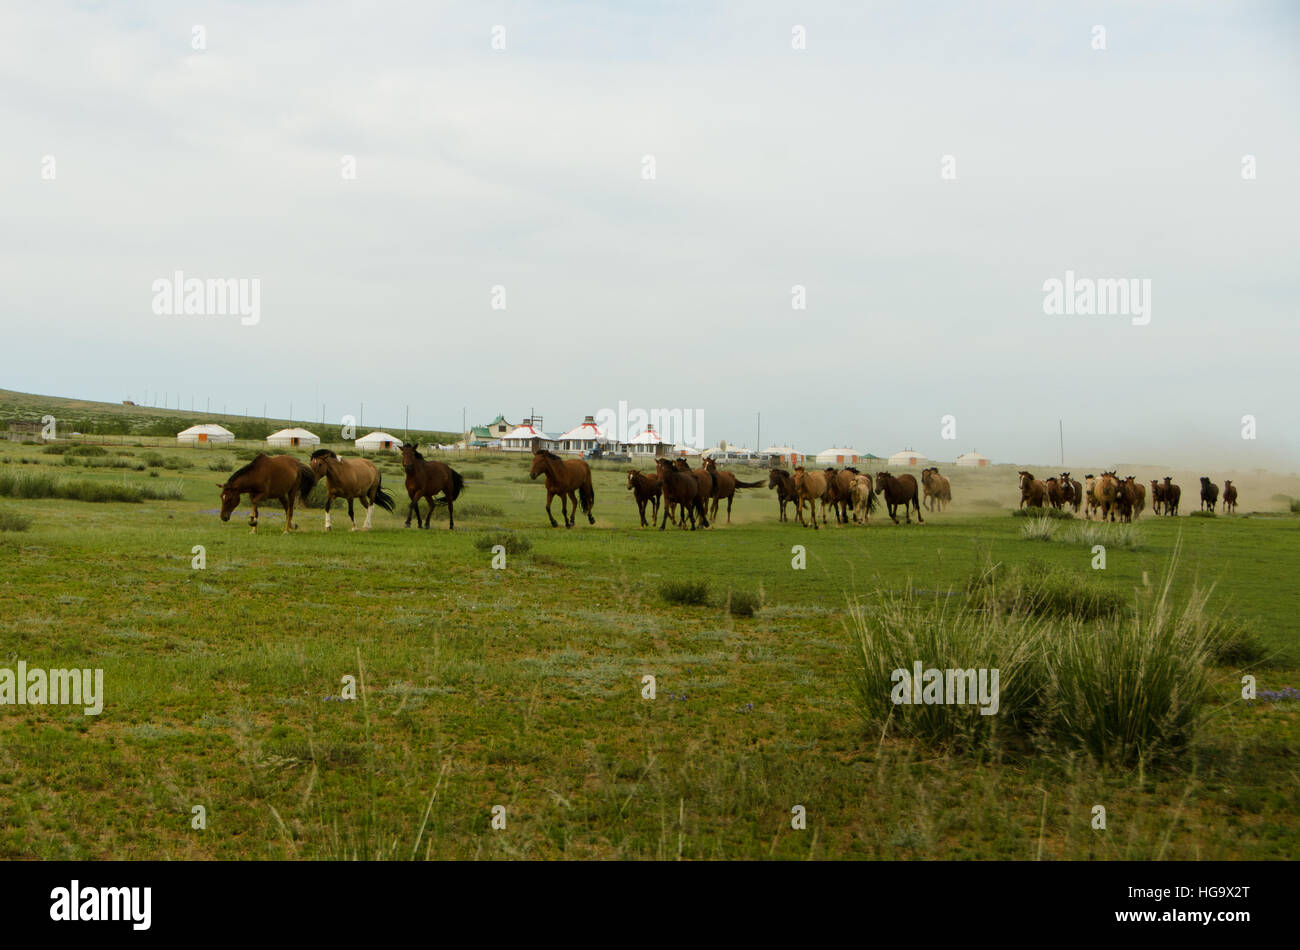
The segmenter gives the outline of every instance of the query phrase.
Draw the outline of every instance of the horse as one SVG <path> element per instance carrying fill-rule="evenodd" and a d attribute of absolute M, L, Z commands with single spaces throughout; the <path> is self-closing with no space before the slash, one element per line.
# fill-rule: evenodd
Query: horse
<path fill-rule="evenodd" d="M 1059 478 L 1053 476 L 1048 478 L 1045 482 L 1048 503 L 1055 509 L 1063 509 L 1065 502 L 1065 490 Z"/>
<path fill-rule="evenodd" d="M 1083 499 L 1081 486 L 1072 480 L 1069 472 L 1063 472 L 1060 477 L 1060 482 L 1063 506 L 1072 506 L 1074 511 L 1078 512 Z"/>
<path fill-rule="evenodd" d="M 1027 505 L 1032 508 L 1042 508 L 1047 491 L 1044 481 L 1035 479 L 1031 472 L 1024 471 L 1018 472 L 1021 495 L 1021 501 L 1018 507 L 1023 508 Z"/>
<path fill-rule="evenodd" d="M 1120 509 L 1122 520 L 1129 522 L 1140 515 L 1145 506 L 1145 487 L 1130 475 L 1118 484 L 1117 501 Z"/>
<path fill-rule="evenodd" d="M 797 506 L 797 516 L 801 525 L 807 526 L 803 513 L 803 503 L 808 500 L 814 530 L 818 529 L 816 517 L 816 502 L 824 497 L 828 488 L 825 473 L 816 471 L 807 472 L 803 466 L 796 466 L 793 480 L 795 485 Z"/>
<path fill-rule="evenodd" d="M 354 499 L 360 498 L 366 511 L 361 530 L 370 530 L 374 504 L 392 513 L 394 507 L 394 500 L 390 493 L 381 488 L 382 477 L 377 467 L 370 460 L 362 458 L 341 458 L 330 449 L 319 449 L 311 454 L 309 465 L 317 479 L 322 477 L 326 479 L 328 491 L 325 506 L 325 519 L 324 530 L 329 531 L 331 527 L 330 507 L 335 497 L 346 497 L 352 532 L 358 530 L 354 519 Z"/>
<path fill-rule="evenodd" d="M 709 515 L 711 519 L 716 520 L 720 502 L 724 497 L 727 502 L 727 523 L 730 524 L 730 513 L 735 493 L 738 488 L 753 488 L 762 487 L 762 481 L 750 482 L 740 482 L 733 473 L 719 470 L 714 459 L 709 458 L 704 461 L 704 469 L 713 477 L 712 506 Z"/>
<path fill-rule="evenodd" d="M 713 474 L 704 468 L 692 469 L 685 458 L 678 458 L 673 463 L 676 470 L 680 472 L 688 473 L 695 478 L 699 487 L 699 496 L 707 511 L 709 501 L 713 498 L 717 482 Z M 716 505 L 713 511 L 716 515 Z M 709 523 L 708 527 L 713 527 Z"/>
<path fill-rule="evenodd" d="M 627 485 L 628 490 L 634 492 L 634 497 L 639 509 L 640 518 L 642 527 L 648 527 L 657 522 L 662 493 L 662 481 L 657 477 L 652 477 L 634 469 L 629 469 L 627 473 L 628 478 Z M 652 515 L 649 526 L 645 516 L 647 503 L 652 503 Z"/>
<path fill-rule="evenodd" d="M 566 529 L 575 526 L 580 503 L 591 524 L 595 524 L 592 508 L 594 501 L 594 492 L 590 468 L 586 462 L 580 459 L 565 460 L 549 450 L 537 449 L 534 454 L 529 476 L 534 480 L 544 473 L 547 494 L 546 511 L 552 527 L 559 527 L 551 512 L 552 499 L 560 494 Z M 568 511 L 572 503 L 572 516 Z"/>
<path fill-rule="evenodd" d="M 1217 506 L 1219 491 L 1218 486 L 1211 481 L 1208 477 L 1200 477 L 1201 487 L 1201 509 L 1213 512 Z"/>
<path fill-rule="evenodd" d="M 666 457 L 656 458 L 664 499 L 664 514 L 659 530 L 664 530 L 668 521 L 670 505 L 681 505 L 681 514 L 677 522 L 679 527 L 684 529 L 689 515 L 692 532 L 696 527 L 696 514 L 698 513 L 701 525 L 705 528 L 709 526 L 704 501 L 707 496 L 701 492 L 701 483 L 690 469 L 682 470 Z"/>
<path fill-rule="evenodd" d="M 417 520 L 417 527 L 427 529 L 431 526 L 435 495 L 441 492 L 447 501 L 449 516 L 449 530 L 454 530 L 454 515 L 453 504 L 465 488 L 463 476 L 441 461 L 426 460 L 414 445 L 406 444 L 401 449 L 403 467 L 406 473 L 405 485 L 410 501 L 405 526 L 409 528 L 413 511 Z M 428 500 L 429 508 L 427 516 L 422 522 L 420 518 L 419 502 L 422 497 Z"/>
<path fill-rule="evenodd" d="M 1176 484 L 1172 483 L 1171 477 L 1166 476 L 1163 483 L 1164 493 L 1164 502 L 1165 514 L 1168 516 L 1177 516 L 1178 509 L 1181 495 L 1181 488 Z"/>
<path fill-rule="evenodd" d="M 1099 509 L 1101 513 L 1100 518 L 1104 521 L 1108 518 L 1114 523 L 1116 511 L 1123 513 L 1122 508 L 1125 499 L 1120 489 L 1120 482 L 1114 471 L 1102 473 L 1101 477 L 1093 479 L 1090 485 L 1090 509 Z"/>
<path fill-rule="evenodd" d="M 918 523 L 925 523 L 921 514 L 919 489 L 916 479 L 910 473 L 895 477 L 887 472 L 879 472 L 876 476 L 876 493 L 884 495 L 890 517 L 897 525 L 896 510 L 898 505 L 902 503 L 907 524 L 911 524 L 909 504 L 915 507 L 918 515 Z"/>
<path fill-rule="evenodd" d="M 1237 488 L 1233 486 L 1230 480 L 1225 480 L 1223 491 L 1223 509 L 1225 513 L 1234 513 L 1237 505 Z"/>
<path fill-rule="evenodd" d="M 848 468 L 838 471 L 832 467 L 827 467 L 824 472 L 827 480 L 827 491 L 823 497 L 822 522 L 826 524 L 825 509 L 828 502 L 831 506 L 837 518 L 837 523 L 844 524 L 849 522 L 848 506 L 851 502 L 853 480 L 860 474 L 855 468 Z"/>
<path fill-rule="evenodd" d="M 872 479 L 870 475 L 857 474 L 854 478 L 851 490 L 851 497 L 853 508 L 853 520 L 865 525 L 869 524 L 869 513 L 875 509 L 876 505 L 875 495 L 872 486 Z"/>
<path fill-rule="evenodd" d="M 928 510 L 942 510 L 951 500 L 951 493 L 950 482 L 947 477 L 940 475 L 937 467 L 922 469 L 921 478 Z"/>
<path fill-rule="evenodd" d="M 254 534 L 257 528 L 259 504 L 268 499 L 279 499 L 285 510 L 286 516 L 284 533 L 297 527 L 292 523 L 295 499 L 305 499 L 315 485 L 316 478 L 311 469 L 290 455 L 268 456 L 262 452 L 246 465 L 234 472 L 225 482 L 217 485 L 222 489 L 220 518 L 224 522 L 228 521 L 232 512 L 237 508 L 242 494 L 248 493 L 252 511 L 249 521 Z"/>
<path fill-rule="evenodd" d="M 1165 489 L 1157 479 L 1150 480 L 1153 515 L 1160 516 L 1165 498 Z"/>
<path fill-rule="evenodd" d="M 773 469 L 769 472 L 768 489 L 777 489 L 780 513 L 779 521 L 787 521 L 786 509 L 787 503 L 797 503 L 797 493 L 793 477 L 786 471 L 782 469 Z"/>

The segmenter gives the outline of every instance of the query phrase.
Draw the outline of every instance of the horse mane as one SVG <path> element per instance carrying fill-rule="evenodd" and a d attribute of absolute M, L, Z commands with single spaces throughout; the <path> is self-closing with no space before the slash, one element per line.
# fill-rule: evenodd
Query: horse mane
<path fill-rule="evenodd" d="M 227 484 L 244 475 L 249 474 L 258 463 L 266 457 L 265 453 L 259 453 L 253 460 L 231 474 L 227 480 Z"/>
<path fill-rule="evenodd" d="M 409 447 L 415 459 L 419 461 L 425 461 L 424 457 L 413 442 L 404 446 L 404 448 Z"/>
<path fill-rule="evenodd" d="M 311 455 L 309 459 L 314 460 L 322 458 L 331 458 L 338 459 L 337 454 L 332 450 L 325 448 L 314 451 Z"/>
<path fill-rule="evenodd" d="M 536 455 L 540 455 L 552 460 L 563 461 L 560 456 L 549 450 L 539 449 L 535 453 Z"/>

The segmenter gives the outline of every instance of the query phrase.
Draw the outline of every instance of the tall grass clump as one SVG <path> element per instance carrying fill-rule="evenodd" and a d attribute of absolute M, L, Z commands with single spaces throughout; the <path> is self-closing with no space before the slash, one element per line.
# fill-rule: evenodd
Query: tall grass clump
<path fill-rule="evenodd" d="M 1100 543 L 1108 548 L 1116 548 L 1132 551 L 1144 548 L 1146 537 L 1136 525 L 1129 523 L 1093 522 L 1089 521 L 1071 526 L 1056 539 L 1068 543 L 1090 546 Z"/>
<path fill-rule="evenodd" d="M 502 530 L 482 533 L 474 539 L 474 546 L 481 551 L 491 551 L 496 545 L 501 545 L 508 554 L 523 554 L 528 552 L 532 546 L 531 541 L 527 536 L 511 530 Z"/>
<path fill-rule="evenodd" d="M 1208 611 L 1209 592 L 1195 587 L 1177 604 L 1171 594 L 1178 558 L 1177 546 L 1160 585 L 1139 591 L 1121 607 L 1102 602 L 1101 609 L 1062 612 L 1062 605 L 1015 573 L 990 569 L 973 585 L 966 600 L 918 597 L 909 590 L 900 596 L 881 594 L 878 606 L 851 605 L 848 624 L 852 654 L 851 677 L 859 709 L 874 730 L 910 736 L 943 747 L 977 746 L 997 736 L 1051 753 L 1084 753 L 1099 764 L 1131 765 L 1175 757 L 1189 746 L 1201 725 L 1209 697 L 1208 667 L 1235 644 L 1232 627 Z M 925 670 L 999 670 L 998 714 L 981 716 L 979 705 L 938 702 L 917 705 L 895 703 L 896 670 L 910 671 L 917 660 Z"/>
<path fill-rule="evenodd" d="M 708 604 L 709 600 L 709 593 L 708 584 L 703 581 L 669 581 L 662 584 L 659 592 L 661 597 L 668 603 L 681 605 L 700 606 Z"/>
<path fill-rule="evenodd" d="M 139 485 L 122 482 L 96 481 L 75 481 L 65 480 L 45 472 L 22 473 L 0 472 L 0 496 L 22 498 L 57 498 L 93 502 L 141 502 L 142 496 Z"/>
<path fill-rule="evenodd" d="M 180 500 L 184 498 L 184 479 L 178 478 L 173 481 L 169 481 L 165 483 L 156 485 L 148 483 L 135 483 L 131 486 L 138 490 L 142 498 L 153 500 Z"/>
<path fill-rule="evenodd" d="M 1029 518 L 1020 531 L 1021 537 L 1027 540 L 1051 541 L 1056 533 L 1058 526 L 1050 516 L 1036 516 Z"/>
<path fill-rule="evenodd" d="M 32 521 L 31 517 L 20 512 L 0 507 L 0 532 L 9 531 L 20 532 L 28 530 Z"/>

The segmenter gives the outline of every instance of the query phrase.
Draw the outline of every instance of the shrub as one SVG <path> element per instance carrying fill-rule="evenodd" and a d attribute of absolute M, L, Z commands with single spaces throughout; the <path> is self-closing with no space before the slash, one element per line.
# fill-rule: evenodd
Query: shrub
<path fill-rule="evenodd" d="M 152 500 L 180 500 L 184 498 L 184 480 L 179 478 L 174 481 L 170 481 L 162 485 L 138 484 L 134 486 L 140 493 L 141 497 Z"/>
<path fill-rule="evenodd" d="M 28 474 L 0 473 L 0 496 L 28 498 L 58 498 L 94 502 L 128 502 L 137 503 L 142 500 L 141 487 L 138 483 L 95 481 L 67 481 L 45 472 Z"/>
<path fill-rule="evenodd" d="M 19 532 L 28 530 L 32 520 L 28 515 L 17 511 L 6 509 L 0 509 L 0 531 L 12 531 Z"/>
<path fill-rule="evenodd" d="M 728 596 L 728 609 L 733 616 L 744 617 L 752 617 L 761 606 L 760 597 L 752 592 L 732 590 Z"/>
<path fill-rule="evenodd" d="M 218 472 L 228 472 L 234 470 L 234 458 L 224 457 L 223 458 L 213 459 L 208 462 L 207 470 Z"/>
<path fill-rule="evenodd" d="M 1300 513 L 1300 499 L 1295 499 L 1290 502 L 1290 511 L 1293 513 Z"/>
<path fill-rule="evenodd" d="M 1088 521 L 1071 526 L 1056 540 L 1089 546 L 1097 544 L 1128 550 L 1141 550 L 1145 545 L 1145 536 L 1134 524 L 1127 523 L 1092 522 Z"/>
<path fill-rule="evenodd" d="M 71 456 L 86 457 L 97 457 L 104 456 L 108 454 L 107 450 L 103 447 L 94 445 L 76 445 L 68 447 L 66 454 Z"/>
<path fill-rule="evenodd" d="M 476 469 L 465 469 L 461 470 L 458 470 L 464 480 L 481 480 L 485 478 L 485 474 L 483 471 Z"/>
<path fill-rule="evenodd" d="M 476 548 L 481 551 L 490 551 L 497 545 L 502 545 L 508 554 L 520 554 L 527 553 L 531 548 L 531 540 L 526 536 L 514 531 L 506 530 L 483 533 L 476 537 L 474 543 Z"/>
<path fill-rule="evenodd" d="M 56 444 L 45 445 L 42 450 L 43 454 L 62 455 L 72 447 L 68 445 Z"/>
<path fill-rule="evenodd" d="M 1029 518 L 1026 524 L 1022 526 L 1020 533 L 1022 538 L 1032 540 L 1051 541 L 1058 527 L 1053 518 L 1042 516 Z"/>
<path fill-rule="evenodd" d="M 674 604 L 699 606 L 709 603 L 709 592 L 707 583 L 702 581 L 668 581 L 660 586 L 660 595 L 666 602 Z"/>

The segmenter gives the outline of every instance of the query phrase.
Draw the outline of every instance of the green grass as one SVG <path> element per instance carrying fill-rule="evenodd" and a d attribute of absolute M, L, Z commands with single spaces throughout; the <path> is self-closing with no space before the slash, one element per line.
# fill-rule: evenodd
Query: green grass
<path fill-rule="evenodd" d="M 285 536 L 278 505 L 265 505 L 256 535 L 246 526 L 247 504 L 222 524 L 210 449 L 151 448 L 191 464 L 147 481 L 180 497 L 84 505 L 63 497 L 7 497 L 2 508 L 32 519 L 27 530 L 0 532 L 0 632 L 12 664 L 104 668 L 105 711 L 90 718 L 60 707 L 8 707 L 0 720 L 0 858 L 436 858 L 877 858 L 1286 859 L 1300 851 L 1300 793 L 1294 780 L 1300 704 L 1241 700 L 1243 673 L 1273 692 L 1300 682 L 1293 579 L 1300 568 L 1300 523 L 1293 517 L 1139 519 L 1141 545 L 1109 544 L 1106 570 L 1093 570 L 1090 546 L 1062 522 L 1052 543 L 1028 543 L 998 507 L 962 502 L 985 482 L 954 479 L 954 505 L 919 525 L 834 526 L 816 532 L 776 521 L 777 503 L 766 489 L 739 493 L 730 525 L 697 532 L 642 530 L 619 470 L 596 470 L 596 526 L 549 527 L 543 485 L 526 480 L 526 459 L 475 459 L 474 503 L 501 511 L 490 519 L 404 530 L 406 495 L 396 480 L 397 513 L 375 512 L 371 532 L 324 531 L 320 510 L 298 511 L 299 531 Z M 1053 656 L 1055 692 L 1036 705 L 1002 681 L 1005 709 L 1039 710 L 1024 733 L 1000 713 L 996 734 L 963 744 L 866 724 L 852 676 L 852 602 L 868 617 L 914 618 L 912 636 L 943 642 L 935 611 L 972 611 L 1031 640 L 1034 623 L 1059 637 L 1028 657 Z M 1131 662 L 1144 656 L 1152 702 L 1085 717 L 1100 691 L 1127 688 Z M 1173 653 L 1207 657 L 1180 706 L 1154 702 L 1178 673 Z M 495 571 L 483 540 L 498 532 L 528 537 L 532 550 Z M 3 472 L 61 480 L 62 458 L 38 453 L 41 465 L 5 465 Z M 1161 578 L 1180 537 L 1182 549 L 1162 622 L 1153 613 Z M 1015 472 L 989 474 L 988 498 L 1016 505 Z M 678 583 L 706 585 L 704 603 L 668 603 L 661 589 Z M 1087 820 L 1095 803 L 1124 818 L 1102 835 Z M 77 481 L 121 486 L 123 473 L 89 468 Z M 1178 632 L 1182 611 L 1199 589 L 1210 599 Z M 359 700 L 339 701 L 343 675 L 357 676 Z M 488 829 L 493 804 L 507 806 L 508 830 Z M 792 805 L 808 808 L 808 832 L 790 830 Z M 192 805 L 208 807 L 208 831 L 190 829 Z M 996 610 L 978 611 L 988 594 L 985 573 L 995 571 Z M 986 666 L 975 627 L 959 642 Z M 17 460 L 32 449 L 0 442 L 0 456 Z M 806 548 L 806 569 L 791 568 L 793 545 Z M 646 674 L 657 678 L 656 699 L 641 698 Z M 192 569 L 193 546 L 205 547 L 206 569 Z M 736 615 L 750 591 L 759 603 L 751 615 Z M 1072 640 L 1066 618 L 1089 616 Z"/>

